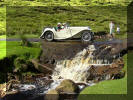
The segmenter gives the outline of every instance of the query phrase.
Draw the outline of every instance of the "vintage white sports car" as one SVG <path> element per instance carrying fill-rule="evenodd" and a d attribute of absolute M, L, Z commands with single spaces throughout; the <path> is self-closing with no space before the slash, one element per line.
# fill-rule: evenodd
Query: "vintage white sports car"
<path fill-rule="evenodd" d="M 44 28 L 40 37 L 41 38 L 47 40 L 47 41 L 60 40 L 66 39 L 79 38 L 82 40 L 80 41 L 87 42 L 91 42 L 89 41 L 93 40 L 93 31 L 92 33 L 90 27 L 71 27 L 67 25 L 66 26 L 62 28 L 58 28 L 58 26 L 56 27 L 48 27 Z"/>

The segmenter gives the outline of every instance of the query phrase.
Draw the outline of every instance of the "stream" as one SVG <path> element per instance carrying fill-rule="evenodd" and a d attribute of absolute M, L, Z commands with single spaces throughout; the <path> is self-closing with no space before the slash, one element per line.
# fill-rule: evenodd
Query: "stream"
<path fill-rule="evenodd" d="M 68 79 L 69 79 L 76 83 L 79 88 L 79 92 L 83 90 L 86 86 L 92 86 L 96 84 L 100 81 L 113 79 L 114 75 L 113 77 L 114 74 L 118 74 L 117 70 L 119 70 L 123 68 L 122 62 L 121 57 L 121 55 L 116 52 L 114 54 L 115 48 L 115 47 L 109 44 L 113 43 L 109 41 L 105 44 L 104 45 L 100 42 L 89 45 L 86 47 L 81 51 L 76 54 L 73 58 L 69 59 L 57 60 L 55 64 L 55 70 L 51 75 L 47 76 L 34 78 L 34 81 L 30 82 L 22 82 L 18 84 L 17 83 L 12 84 L 12 85 L 8 92 L 15 92 L 19 94 L 18 96 L 20 97 L 19 100 L 37 100 L 37 99 L 35 99 L 39 97 L 43 99 L 38 99 L 39 100 L 44 100 L 43 97 L 47 92 L 54 89 L 58 86 L 59 86 L 62 81 Z M 18 100 L 18 97 L 14 96 L 11 96 L 9 93 L 3 100 L 7 99 L 5 100 Z M 109 69 L 114 68 L 114 71 L 113 71 Z M 92 72 L 92 69 L 96 70 L 94 71 L 96 72 Z M 121 44 L 121 41 L 117 41 L 117 43 L 120 42 Z M 21 99 L 24 97 L 26 99 Z M 76 100 L 76 97 L 75 99 L 72 100 Z"/>

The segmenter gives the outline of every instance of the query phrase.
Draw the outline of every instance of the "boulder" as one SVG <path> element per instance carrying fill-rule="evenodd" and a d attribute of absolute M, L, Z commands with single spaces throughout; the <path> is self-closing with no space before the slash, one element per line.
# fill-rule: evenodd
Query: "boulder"
<path fill-rule="evenodd" d="M 25 59 L 21 57 L 17 57 L 14 61 L 14 65 L 15 67 L 14 72 L 25 72 L 28 68 L 27 63 L 26 65 L 26 60 Z"/>
<path fill-rule="evenodd" d="M 65 79 L 67 80 L 63 80 L 60 84 L 60 85 L 56 87 L 56 90 L 60 93 L 78 93 L 79 92 L 79 88 L 77 84 L 72 81 L 73 80 Z"/>
<path fill-rule="evenodd" d="M 53 90 L 48 91 L 45 96 L 44 99 L 45 100 L 58 100 L 59 98 L 59 94 L 57 90 L 53 89 Z"/>
<path fill-rule="evenodd" d="M 91 66 L 90 71 L 90 75 L 87 79 L 88 81 L 93 80 L 96 82 L 98 82 L 102 80 L 111 79 L 119 79 L 123 77 L 124 77 L 125 73 L 125 72 L 122 71 L 123 67 L 124 67 L 124 63 L 122 59 L 116 59 L 116 61 L 115 59 L 111 65 L 107 65 L 95 66 Z"/>
<path fill-rule="evenodd" d="M 51 73 L 55 70 L 54 69 L 55 66 L 51 64 L 40 64 L 38 60 L 32 59 L 31 61 L 33 64 L 35 68 L 36 69 L 40 72 L 41 72 L 46 75 L 47 74 L 53 74 Z"/>
<path fill-rule="evenodd" d="M 0 98 L 4 97 L 6 94 L 6 83 L 2 84 L 0 84 Z"/>

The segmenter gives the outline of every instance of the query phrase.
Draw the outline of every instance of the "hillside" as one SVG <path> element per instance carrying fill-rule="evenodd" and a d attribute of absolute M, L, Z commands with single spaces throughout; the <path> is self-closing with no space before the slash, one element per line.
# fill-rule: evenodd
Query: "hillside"
<path fill-rule="evenodd" d="M 129 2 L 133 1 L 131 0 L 2 0 L 4 1 L 0 4 L 3 5 L 10 5 L 15 6 L 13 5 L 17 6 L 15 5 L 19 6 L 21 5 L 25 6 L 29 5 L 32 6 L 36 6 L 40 5 L 38 6 L 50 5 L 54 5 L 67 6 L 65 5 L 78 6 L 76 5 L 81 6 L 85 6 L 92 5 L 90 6 L 95 5 L 93 6 L 98 5 L 98 6 L 101 5 L 124 5 L 124 6 L 129 4 Z"/>
<path fill-rule="evenodd" d="M 92 28 L 93 32 L 98 33 L 96 34 L 104 33 L 108 33 L 109 31 L 109 25 L 110 21 L 114 21 L 115 25 L 116 28 L 119 24 L 121 28 L 121 34 L 125 36 L 126 30 L 127 21 L 126 20 L 127 14 L 126 16 L 127 10 L 126 12 L 126 7 L 119 7 L 113 6 L 107 7 L 109 6 L 99 7 L 101 6 L 93 7 L 80 7 L 80 8 L 75 6 L 73 7 L 59 7 L 55 6 L 53 7 L 7 7 L 7 30 L 7 35 L 26 34 L 35 34 L 40 35 L 43 28 L 43 27 L 50 26 L 50 27 L 57 26 L 55 25 L 59 22 L 66 22 L 70 24 L 70 26 L 88 26 Z"/>
<path fill-rule="evenodd" d="M 78 12 L 80 12 L 80 14 L 77 16 L 77 18 L 75 18 L 76 16 L 75 17 L 73 16 L 76 12 L 71 11 L 70 10 L 66 12 L 65 10 L 64 11 L 62 10 L 62 12 L 60 14 L 60 16 L 67 16 L 65 14 L 68 14 L 69 13 L 70 16 L 70 13 L 74 13 L 72 15 L 73 16 L 71 21 L 68 20 L 70 22 L 71 25 L 88 25 L 91 26 L 94 29 L 95 32 L 97 32 L 97 31 L 103 31 L 104 28 L 106 32 L 107 27 L 109 27 L 106 25 L 110 19 L 110 18 L 113 19 L 114 21 L 117 21 L 117 23 L 119 23 L 119 24 L 123 24 L 124 26 L 122 26 L 122 31 L 125 32 L 126 29 L 125 29 L 125 22 L 127 21 L 125 20 L 125 22 L 124 22 L 124 20 L 126 18 L 126 15 L 125 14 L 126 14 L 126 10 L 125 7 L 123 8 L 118 6 L 127 6 L 132 0 L 0 0 L 0 5 L 2 6 L 0 7 L 0 14 L 1 16 L 0 16 L 0 35 L 5 34 L 5 31 L 6 29 L 5 29 L 5 18 L 7 17 L 5 15 L 6 15 L 6 7 L 3 6 L 3 5 L 9 5 L 9 6 L 49 6 L 49 5 L 52 5 L 52 6 L 82 6 L 81 9 L 82 9 L 81 13 L 80 11 L 78 11 L 78 9 L 79 7 L 76 7 L 71 9 L 77 9 Z M 30 17 L 30 15 L 27 14 L 26 17 L 27 17 L 27 19 L 31 19 L 29 20 L 30 22 L 31 20 L 36 20 L 34 19 L 36 17 L 36 14 L 42 14 L 42 17 L 46 15 L 48 16 L 48 18 L 52 18 L 53 15 L 52 14 L 51 15 L 50 14 L 46 14 L 47 12 L 45 11 L 45 8 L 43 9 L 43 8 L 40 11 L 37 11 L 35 12 L 33 11 L 33 14 L 32 15 L 35 16 L 34 18 L 33 17 Z M 58 19 L 54 19 L 54 22 L 51 23 L 51 20 L 50 23 L 53 25 L 53 23 L 54 23 L 55 26 L 55 23 L 57 23 L 57 21 L 63 21 L 63 22 L 66 21 L 68 18 L 66 18 L 64 21 L 63 19 L 59 20 Z M 49 22 L 48 22 L 49 20 L 47 20 L 47 22 L 43 25 L 44 22 L 43 22 L 44 19 L 39 19 L 39 21 L 41 20 L 41 22 L 44 27 L 45 25 L 47 26 L 46 24 L 50 25 L 48 24 Z M 103 6 L 117 6 L 118 7 L 118 9 L 117 8 L 113 8 L 111 7 L 111 9 L 109 10 L 109 12 L 108 12 L 108 8 L 110 8 L 110 7 L 103 7 Z M 86 8 L 85 6 L 91 6 L 91 8 L 88 8 L 89 11 L 88 12 L 86 12 L 87 9 Z M 16 19 L 16 16 L 18 19 L 21 18 L 21 16 L 17 16 L 17 15 L 12 16 Z M 85 22 L 85 23 L 80 23 L 78 20 L 80 20 L 81 18 L 82 17 L 83 19 L 82 18 L 83 22 Z M 34 23 L 34 25 L 35 27 L 34 28 L 36 28 L 36 26 L 38 26 L 37 22 L 36 23 Z M 37 30 L 39 34 L 41 29 L 43 28 Z M 101 8 L 99 8 L 95 6 L 102 6 Z M 53 12 L 56 14 L 56 11 L 53 10 L 53 11 L 51 10 Z M 65 13 L 63 13 L 64 15 L 61 15 L 62 12 L 65 12 Z M 59 16 L 57 14 L 56 17 L 53 17 L 55 18 Z M 26 11 L 23 12 L 24 13 L 26 14 Z M 97 17 L 97 14 L 100 14 L 100 15 L 98 15 L 98 17 Z M 84 19 L 88 17 L 89 19 Z M 104 25 L 106 25 L 106 27 L 103 27 Z M 92 20 L 94 19 L 95 21 L 91 21 Z M 95 26 L 96 25 L 98 26 L 98 28 Z M 90 18 L 95 17 L 93 19 Z M 109 14 L 110 18 L 108 17 Z M 22 12 L 19 12 L 19 13 L 22 13 Z M 113 18 L 110 17 L 113 16 Z M 22 20 L 20 19 L 21 22 Z M 115 10 L 117 11 L 115 12 Z M 124 12 L 122 12 L 124 10 Z M 82 16 L 81 14 L 83 14 Z M 101 16 L 100 18 L 99 16 Z M 119 18 L 121 19 L 119 20 Z M 26 23 L 23 21 L 24 23 Z M 99 21 L 98 23 L 97 21 Z M 84 14 L 83 14 L 84 11 Z M 91 12 L 91 15 L 90 12 Z M 26 19 L 26 18 L 23 18 Z M 29 34 L 29 31 L 28 34 Z M 15 11 L 14 12 L 15 13 Z"/>
<path fill-rule="evenodd" d="M 6 21 L 5 23 L 6 18 L 5 20 L 6 17 L 5 14 L 6 16 L 6 11 L 5 7 L 0 7 L 0 35 L 5 34 L 5 29 L 6 31 L 5 27 Z"/>

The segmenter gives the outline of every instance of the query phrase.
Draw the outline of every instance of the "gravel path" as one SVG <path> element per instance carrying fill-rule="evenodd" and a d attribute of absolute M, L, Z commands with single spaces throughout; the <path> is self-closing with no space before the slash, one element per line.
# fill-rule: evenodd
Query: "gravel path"
<path fill-rule="evenodd" d="M 123 40 L 117 39 L 110 39 L 112 40 L 99 41 L 95 41 L 92 43 L 97 45 L 108 44 L 116 44 L 123 43 L 128 46 L 132 46 L 131 45 L 133 46 L 133 40 L 132 39 L 128 40 L 130 39 L 126 40 L 128 39 L 121 39 Z M 77 40 L 57 40 L 53 42 L 50 43 L 57 43 L 61 44 L 59 43 L 68 44 L 66 43 L 70 44 L 68 43 L 74 43 L 72 44 L 77 43 L 81 44 L 81 40 L 79 39 L 75 39 Z M 28 38 L 27 40 L 31 42 L 42 42 L 45 40 L 38 38 Z M 1 41 L 21 41 L 21 39 L 17 38 L 10 38 L 4 39 L 5 38 L 1 39 L 0 40 Z"/>

